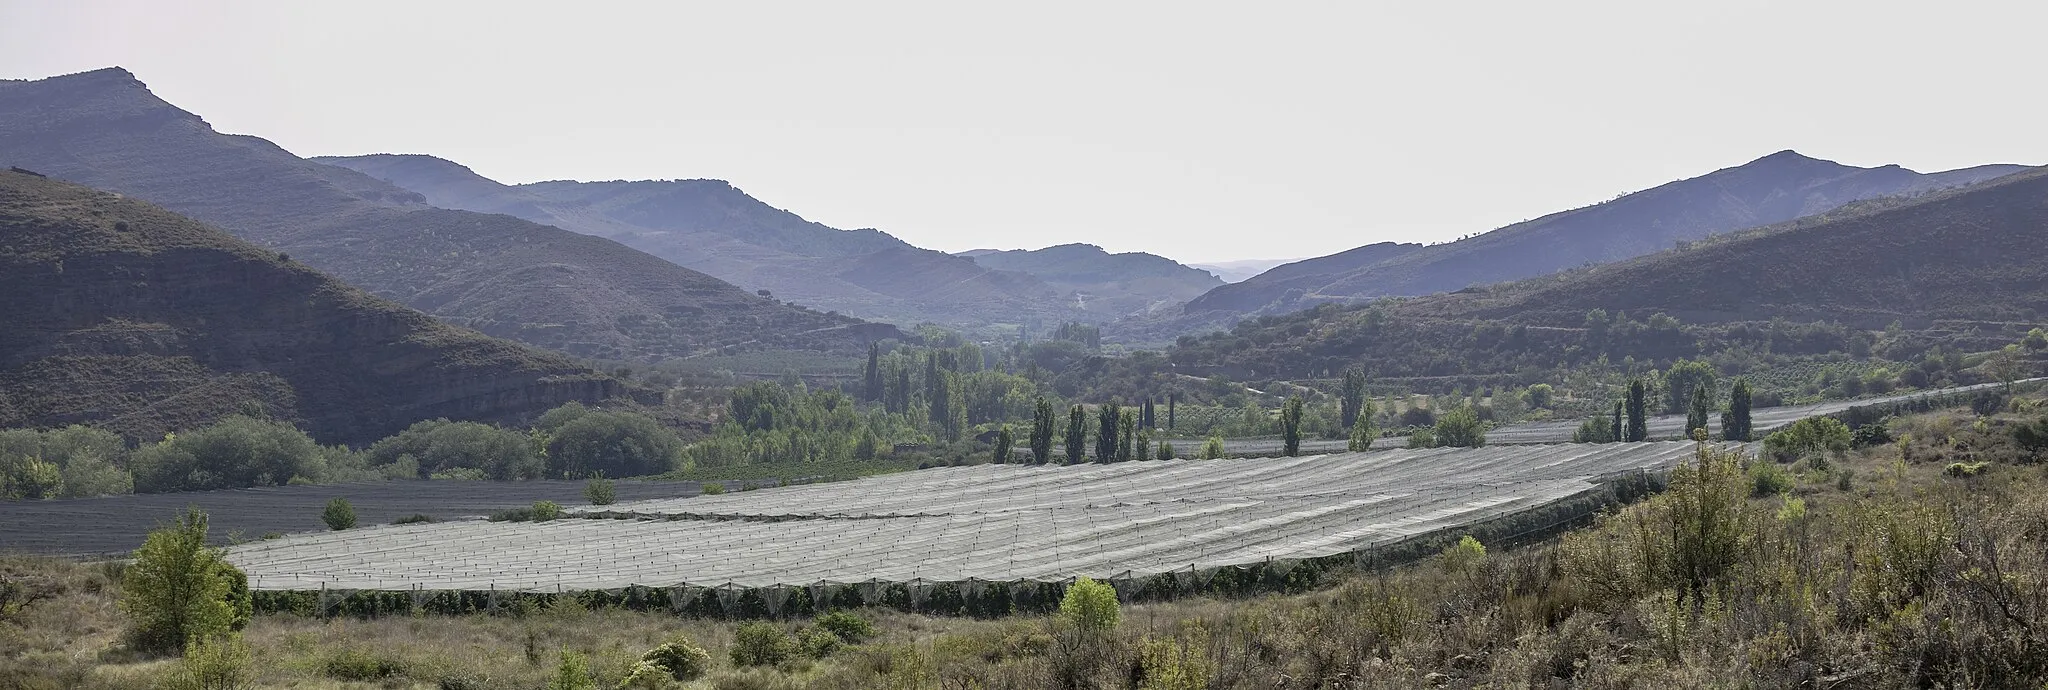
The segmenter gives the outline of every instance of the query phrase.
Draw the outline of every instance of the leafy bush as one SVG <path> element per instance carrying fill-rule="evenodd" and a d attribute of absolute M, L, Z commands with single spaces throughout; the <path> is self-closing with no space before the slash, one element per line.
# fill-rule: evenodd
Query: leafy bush
<path fill-rule="evenodd" d="M 1977 476 L 1988 464 L 1984 462 L 1974 462 L 1970 463 L 1958 462 L 1947 465 L 1943 473 L 1948 476 L 1958 478 L 1967 478 Z"/>
<path fill-rule="evenodd" d="M 1224 442 L 1221 437 L 1212 435 L 1206 441 L 1200 455 L 1200 459 L 1217 459 L 1221 458 L 1226 454 Z"/>
<path fill-rule="evenodd" d="M 325 659 L 321 667 L 323 674 L 336 680 L 361 682 L 374 681 L 405 674 L 405 667 L 402 662 L 382 657 L 356 649 L 345 649 Z"/>
<path fill-rule="evenodd" d="M 196 431 L 168 436 L 164 441 L 138 449 L 130 458 L 137 492 L 187 491 L 284 485 L 297 476 L 316 481 L 327 478 L 326 455 L 310 437 L 289 424 L 237 416 Z"/>
<path fill-rule="evenodd" d="M 1081 577 L 1068 587 L 1059 607 L 1059 617 L 1082 631 L 1100 632 L 1115 629 L 1120 621 L 1120 607 L 1115 590 L 1107 583 L 1098 582 L 1086 577 Z"/>
<path fill-rule="evenodd" d="M 780 625 L 759 621 L 744 624 L 735 631 L 734 641 L 728 652 L 733 664 L 740 666 L 766 666 L 778 664 L 792 657 L 797 651 L 795 643 Z"/>
<path fill-rule="evenodd" d="M 355 526 L 357 522 L 357 516 L 351 505 L 345 498 L 335 497 L 328 502 L 322 514 L 322 520 L 330 530 L 337 531 L 349 529 Z"/>
<path fill-rule="evenodd" d="M 538 445 L 528 433 L 487 424 L 436 419 L 418 422 L 397 434 L 378 441 L 367 452 L 368 461 L 375 466 L 393 466 L 408 458 L 413 461 L 413 470 L 421 477 L 437 475 L 458 476 L 460 470 L 472 470 L 486 478 L 498 480 L 536 479 L 542 476 L 544 465 Z"/>
<path fill-rule="evenodd" d="M 1427 428 L 1417 429 L 1409 438 L 1407 444 L 1407 448 L 1414 449 L 1422 449 L 1431 448 L 1436 446 L 1436 442 L 1434 434 L 1432 430 Z"/>
<path fill-rule="evenodd" d="M 560 506 L 553 501 L 541 500 L 534 503 L 531 507 L 531 520 L 537 522 L 553 520 L 563 517 L 563 512 Z"/>
<path fill-rule="evenodd" d="M 134 622 L 128 636 L 133 647 L 145 651 L 160 652 L 181 649 L 196 640 L 220 637 L 248 621 L 246 577 L 223 559 L 220 550 L 206 546 L 208 524 L 206 514 L 193 508 L 172 524 L 152 532 L 123 573 L 123 588 L 119 608 Z"/>
<path fill-rule="evenodd" d="M 1801 420 L 1782 430 L 1772 433 L 1764 439 L 1765 449 L 1782 461 L 1791 461 L 1809 454 L 1824 452 L 1836 452 L 1848 449 L 1852 439 L 1852 433 L 1841 421 L 1830 417 L 1814 417 Z"/>
<path fill-rule="evenodd" d="M 1790 471 L 1783 466 L 1765 459 L 1760 459 L 1752 463 L 1748 472 L 1751 482 L 1751 495 L 1757 497 L 1766 497 L 1787 493 L 1794 487 L 1795 480 Z"/>
<path fill-rule="evenodd" d="M 1138 690 L 1207 690 L 1216 672 L 1216 664 L 1208 655 L 1208 635 L 1199 622 L 1184 624 L 1182 634 L 1173 638 L 1146 638 L 1139 648 L 1139 667 L 1143 677 Z"/>
<path fill-rule="evenodd" d="M 254 687 L 253 658 L 249 647 L 238 633 L 193 639 L 185 648 L 185 654 L 177 669 L 162 686 L 170 690 L 238 690 Z"/>
<path fill-rule="evenodd" d="M 616 486 L 613 480 L 605 478 L 601 475 L 589 479 L 586 483 L 584 494 L 589 503 L 593 505 L 610 505 L 616 502 Z"/>
<path fill-rule="evenodd" d="M 556 673 L 546 686 L 546 690 L 597 690 L 597 685 L 591 676 L 587 657 L 580 653 L 563 650 Z"/>
<path fill-rule="evenodd" d="M 660 669 L 675 681 L 690 681 L 702 677 L 709 669 L 711 661 L 710 655 L 687 638 L 679 636 L 644 653 L 641 658 L 642 663 L 652 665 Z"/>
<path fill-rule="evenodd" d="M 846 644 L 842 638 L 831 631 L 818 628 L 807 628 L 799 631 L 796 637 L 796 645 L 803 655 L 813 658 L 822 659 L 837 651 Z"/>
<path fill-rule="evenodd" d="M 545 430 L 548 436 L 546 459 L 549 473 L 566 477 L 587 476 L 599 472 L 611 477 L 634 477 L 661 474 L 677 468 L 682 455 L 683 443 L 673 432 L 646 416 L 627 412 L 588 410 L 555 428 Z M 546 425 L 548 417 L 544 415 L 540 424 Z"/>
<path fill-rule="evenodd" d="M 1156 459 L 1161 460 L 1171 460 L 1176 458 L 1176 450 L 1171 442 L 1162 440 L 1157 446 Z"/>
<path fill-rule="evenodd" d="M 712 482 L 704 482 L 701 486 L 701 491 L 702 495 L 720 495 L 726 492 L 726 490 L 722 483 Z"/>
<path fill-rule="evenodd" d="M 1441 555 L 1443 565 L 1447 570 L 1457 573 L 1468 573 L 1486 558 L 1486 549 L 1480 541 L 1471 535 L 1464 535 L 1458 542 L 1444 549 Z"/>
<path fill-rule="evenodd" d="M 813 623 L 816 627 L 829 631 L 849 643 L 858 644 L 873 636 L 874 628 L 871 622 L 855 614 L 844 611 L 834 611 L 818 617 Z"/>
<path fill-rule="evenodd" d="M 430 516 L 423 514 L 414 514 L 395 519 L 392 524 L 397 525 L 434 523 L 436 520 Z"/>
<path fill-rule="evenodd" d="M 1485 432 L 1477 413 L 1473 408 L 1467 406 L 1451 411 L 1440 418 L 1432 431 L 1435 446 L 1456 447 L 1479 447 L 1485 445 Z"/>

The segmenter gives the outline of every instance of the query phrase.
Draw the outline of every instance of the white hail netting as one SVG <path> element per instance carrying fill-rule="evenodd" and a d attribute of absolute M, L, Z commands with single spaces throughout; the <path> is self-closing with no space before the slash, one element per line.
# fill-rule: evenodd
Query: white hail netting
<path fill-rule="evenodd" d="M 228 558 L 248 574 L 255 589 L 582 590 L 628 587 L 757 587 L 849 583 L 1063 580 L 1076 576 L 1122 579 L 1178 571 L 1200 578 L 1215 567 L 1276 563 L 1355 552 L 1420 534 L 1463 526 L 1566 499 L 1593 489 L 1595 478 L 1672 466 L 1695 450 L 1690 442 L 1377 451 L 1294 458 L 1126 463 L 1067 467 L 1000 465 L 937 469 L 844 482 L 622 504 L 579 512 L 642 519 L 570 519 L 541 523 L 460 522 L 380 527 L 288 537 L 232 547 Z"/>

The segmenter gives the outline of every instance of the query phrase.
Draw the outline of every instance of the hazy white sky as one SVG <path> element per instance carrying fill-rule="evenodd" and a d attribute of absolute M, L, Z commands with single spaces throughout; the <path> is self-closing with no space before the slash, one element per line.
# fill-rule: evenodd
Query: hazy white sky
<path fill-rule="evenodd" d="M 1319 255 L 1371 242 L 1444 240 L 1750 160 L 1783 148 L 1861 166 L 1897 163 L 1925 171 L 1993 162 L 2048 163 L 2041 48 L 2048 2 L 1033 2 L 375 2 L 0 0 L 0 77 L 34 78 L 119 64 L 222 131 L 263 136 L 301 155 L 409 152 L 449 157 L 501 182 L 720 177 L 772 204 L 837 227 L 878 227 L 919 245 L 946 250 L 1030 247 L 1077 241 L 1195 261 Z"/>

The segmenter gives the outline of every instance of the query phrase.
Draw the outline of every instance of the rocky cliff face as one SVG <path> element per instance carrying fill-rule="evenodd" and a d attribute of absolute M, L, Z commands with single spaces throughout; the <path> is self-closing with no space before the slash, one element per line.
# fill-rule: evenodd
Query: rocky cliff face
<path fill-rule="evenodd" d="M 322 441 L 361 443 L 390 434 L 417 420 L 440 417 L 514 423 L 569 401 L 595 401 L 630 393 L 624 384 L 565 359 L 455 327 L 352 288 L 277 252 L 249 245 L 196 222 L 116 195 L 14 172 L 0 172 L 0 426 L 46 426 L 85 422 L 101 424 L 136 438 L 152 438 L 232 413 L 258 410 L 296 421 Z"/>

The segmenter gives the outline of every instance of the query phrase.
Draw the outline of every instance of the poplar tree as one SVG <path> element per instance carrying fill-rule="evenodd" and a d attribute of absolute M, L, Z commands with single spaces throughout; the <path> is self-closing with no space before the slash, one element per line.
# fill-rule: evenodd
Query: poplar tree
<path fill-rule="evenodd" d="M 1117 449 L 1116 458 L 1118 462 L 1126 462 L 1134 459 L 1135 441 L 1140 416 L 1138 410 L 1125 410 L 1121 412 L 1119 424 L 1120 430 L 1120 441 Z"/>
<path fill-rule="evenodd" d="M 871 343 L 869 348 L 867 361 L 864 371 L 864 384 L 863 393 L 865 402 L 878 402 L 884 397 L 884 382 L 880 368 L 880 355 L 878 343 Z"/>
<path fill-rule="evenodd" d="M 1014 440 L 1009 425 L 1003 425 L 1000 429 L 994 445 L 992 462 L 996 464 L 1004 464 L 1009 461 Z"/>
<path fill-rule="evenodd" d="M 1626 440 L 1630 442 L 1640 442 L 1646 440 L 1648 436 L 1646 410 L 1646 386 L 1640 378 L 1631 381 L 1627 392 L 1627 429 Z"/>
<path fill-rule="evenodd" d="M 1096 458 L 1099 463 L 1109 463 L 1114 461 L 1118 449 L 1122 416 L 1118 404 L 1112 400 L 1098 407 L 1098 427 L 1096 441 Z"/>
<path fill-rule="evenodd" d="M 1051 402 L 1041 395 L 1035 402 L 1033 426 L 1029 442 L 1033 455 L 1033 464 L 1045 464 L 1049 460 L 1054 439 L 1056 420 Z"/>
<path fill-rule="evenodd" d="M 1298 454 L 1301 440 L 1300 430 L 1304 407 L 1304 401 L 1298 396 L 1290 396 L 1282 410 L 1283 454 L 1290 457 Z"/>
<path fill-rule="evenodd" d="M 1168 405 L 1167 428 L 1169 431 L 1174 429 L 1176 420 L 1175 418 L 1177 393 L 1169 393 L 1168 400 Z"/>
<path fill-rule="evenodd" d="M 1081 404 L 1072 405 L 1070 410 L 1065 442 L 1066 457 L 1065 462 L 1070 465 L 1085 462 L 1086 456 L 1086 445 L 1087 425 L 1085 409 Z"/>
<path fill-rule="evenodd" d="M 1722 435 L 1725 440 L 1746 442 L 1753 440 L 1752 413 L 1752 391 L 1746 380 L 1738 379 L 1732 388 L 1729 411 L 1723 417 Z"/>
<path fill-rule="evenodd" d="M 1687 438 L 1693 438 L 1696 430 L 1703 430 L 1707 428 L 1711 405 L 1709 401 L 1707 387 L 1701 386 L 1694 389 L 1688 412 L 1687 424 L 1685 433 Z"/>
<path fill-rule="evenodd" d="M 1615 442 L 1623 439 L 1624 429 L 1624 401 L 1616 400 L 1613 406 L 1610 430 L 1606 440 L 1610 442 Z"/>
<path fill-rule="evenodd" d="M 1354 367 L 1345 371 L 1340 393 L 1340 423 L 1347 429 L 1355 425 L 1363 407 L 1366 388 L 1364 373 Z"/>

